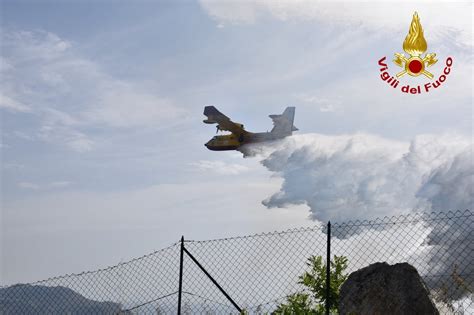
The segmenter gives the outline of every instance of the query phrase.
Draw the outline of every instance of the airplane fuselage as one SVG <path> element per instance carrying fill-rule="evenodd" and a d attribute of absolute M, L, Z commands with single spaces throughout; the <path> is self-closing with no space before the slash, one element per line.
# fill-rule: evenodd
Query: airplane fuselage
<path fill-rule="evenodd" d="M 262 142 L 280 139 L 284 138 L 285 136 L 276 135 L 270 132 L 265 132 L 261 133 L 249 133 L 244 136 L 236 136 L 235 134 L 215 136 L 204 145 L 210 150 L 216 151 L 235 150 L 245 144 Z"/>

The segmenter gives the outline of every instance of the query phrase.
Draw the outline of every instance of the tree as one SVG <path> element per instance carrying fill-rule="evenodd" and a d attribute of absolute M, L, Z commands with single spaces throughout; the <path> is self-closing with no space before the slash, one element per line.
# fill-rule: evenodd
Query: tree
<path fill-rule="evenodd" d="M 303 292 L 293 294 L 287 297 L 286 303 L 280 304 L 274 313 L 283 315 L 296 314 L 296 315 L 303 314 L 316 315 L 325 314 L 325 307 L 326 299 L 330 301 L 330 312 L 337 312 L 338 308 L 339 294 L 340 288 L 349 275 L 344 273 L 348 264 L 347 258 L 343 256 L 335 256 L 330 265 L 330 289 L 329 296 L 326 297 L 326 265 L 324 264 L 321 256 L 311 256 L 308 260 L 306 264 L 309 268 L 299 279 L 298 283 L 303 285 L 305 288 Z"/>

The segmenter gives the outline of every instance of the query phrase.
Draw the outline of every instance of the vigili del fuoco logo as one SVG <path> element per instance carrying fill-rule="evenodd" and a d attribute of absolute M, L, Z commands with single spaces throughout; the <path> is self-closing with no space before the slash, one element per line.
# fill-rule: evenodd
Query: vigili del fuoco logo
<path fill-rule="evenodd" d="M 412 19 L 408 34 L 403 43 L 403 49 L 408 56 L 403 53 L 395 53 L 393 63 L 403 69 L 394 76 L 388 72 L 388 67 L 385 56 L 378 61 L 380 68 L 380 78 L 393 88 L 399 88 L 400 83 L 399 79 L 408 74 L 413 77 L 417 77 L 422 76 L 422 78 L 429 79 L 429 82 L 416 85 L 400 85 L 400 91 L 404 93 L 415 94 L 427 93 L 442 86 L 450 73 L 453 62 L 453 57 L 448 57 L 445 62 L 445 66 L 441 75 L 437 76 L 436 80 L 433 80 L 435 76 L 430 71 L 430 67 L 437 63 L 436 53 L 428 53 L 422 56 L 427 50 L 428 46 L 424 36 L 423 31 L 418 14 L 415 12 Z"/>

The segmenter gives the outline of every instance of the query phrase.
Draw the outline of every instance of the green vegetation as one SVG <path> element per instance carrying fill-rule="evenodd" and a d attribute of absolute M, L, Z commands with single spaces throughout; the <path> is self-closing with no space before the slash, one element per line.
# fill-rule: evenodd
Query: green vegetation
<path fill-rule="evenodd" d="M 288 315 L 293 314 L 297 315 L 302 314 L 316 315 L 325 314 L 326 290 L 326 265 L 324 264 L 321 256 L 313 256 L 308 259 L 307 265 L 310 269 L 299 277 L 299 283 L 305 286 L 305 291 L 289 295 L 285 303 L 280 304 L 274 314 Z M 335 256 L 330 265 L 330 290 L 328 298 L 331 306 L 330 313 L 337 313 L 338 308 L 339 294 L 340 288 L 348 276 L 345 272 L 348 264 L 347 258 L 343 256 Z"/>

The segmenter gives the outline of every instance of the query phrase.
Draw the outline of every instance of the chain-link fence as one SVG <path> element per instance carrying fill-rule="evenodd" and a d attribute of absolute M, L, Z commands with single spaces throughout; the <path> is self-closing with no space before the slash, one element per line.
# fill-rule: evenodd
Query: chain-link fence
<path fill-rule="evenodd" d="M 281 303 L 286 303 L 289 295 L 307 290 L 300 282 L 300 276 L 308 269 L 307 262 L 310 256 L 321 256 L 326 261 L 328 240 L 326 223 L 309 228 L 302 228 L 242 237 L 204 241 L 186 240 L 150 254 L 109 268 L 54 278 L 29 284 L 14 285 L 0 289 L 0 314 L 176 314 L 179 306 L 182 314 L 239 314 L 238 309 L 251 314 L 271 314 Z M 345 256 L 348 262 L 347 274 L 376 262 L 398 263 L 407 262 L 416 268 L 424 281 L 436 306 L 442 314 L 474 314 L 473 290 L 474 280 L 474 254 L 473 247 L 474 213 L 467 211 L 410 214 L 394 217 L 385 217 L 370 221 L 358 221 L 342 223 L 333 223 L 331 227 L 330 255 Z"/>

